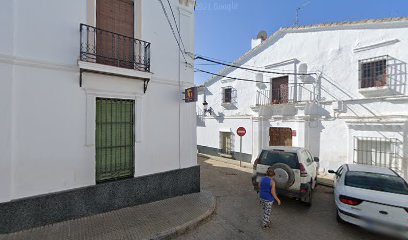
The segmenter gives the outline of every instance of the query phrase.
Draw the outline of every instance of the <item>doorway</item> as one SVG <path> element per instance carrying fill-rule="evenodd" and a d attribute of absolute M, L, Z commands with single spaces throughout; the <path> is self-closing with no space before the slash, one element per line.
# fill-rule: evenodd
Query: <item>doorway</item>
<path fill-rule="evenodd" d="M 289 93 L 288 84 L 288 76 L 284 76 L 284 77 L 273 78 L 271 82 L 271 91 L 272 97 L 271 95 L 272 103 L 273 104 L 281 104 L 288 103 L 288 97 Z"/>
<path fill-rule="evenodd" d="M 134 51 L 135 47 L 134 34 L 134 2 L 131 0 L 98 0 L 96 3 L 96 59 L 97 63 L 125 68 L 134 68 Z"/>
<path fill-rule="evenodd" d="M 269 130 L 270 141 L 269 142 L 269 146 L 292 146 L 292 129 L 290 128 L 285 128 L 271 127 Z"/>
<path fill-rule="evenodd" d="M 134 117 L 135 101 L 122 99 L 98 98 L 96 100 L 96 139 L 95 143 L 96 157 L 96 183 L 99 183 L 124 178 L 133 177 L 134 173 L 134 163 L 135 155 L 134 151 L 135 133 L 135 124 Z"/>
<path fill-rule="evenodd" d="M 232 155 L 232 134 L 229 132 L 220 132 L 220 141 L 221 150 L 220 148 L 221 154 L 229 155 Z"/>

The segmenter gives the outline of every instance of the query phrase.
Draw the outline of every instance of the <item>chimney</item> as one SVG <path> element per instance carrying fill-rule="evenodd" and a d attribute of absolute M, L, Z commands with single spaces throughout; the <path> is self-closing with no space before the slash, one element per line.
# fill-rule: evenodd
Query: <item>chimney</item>
<path fill-rule="evenodd" d="M 267 38 L 267 33 L 264 31 L 260 31 L 257 36 L 256 39 L 252 39 L 251 42 L 251 49 L 252 49 L 258 46 L 264 42 Z"/>

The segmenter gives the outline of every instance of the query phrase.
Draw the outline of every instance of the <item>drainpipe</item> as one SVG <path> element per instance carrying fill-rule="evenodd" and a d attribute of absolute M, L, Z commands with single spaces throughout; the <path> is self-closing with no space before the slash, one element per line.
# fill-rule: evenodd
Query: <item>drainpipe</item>
<path fill-rule="evenodd" d="M 178 151 L 179 165 L 179 169 L 181 169 L 181 103 L 182 99 L 181 92 L 182 94 L 181 79 L 181 53 L 182 52 L 178 51 L 178 85 L 179 101 L 178 108 L 178 131 L 179 135 L 178 144 Z M 181 23 L 180 11 L 179 9 L 178 19 L 179 25 L 179 30 Z M 182 35 L 178 34 L 178 41 L 181 42 L 181 36 Z M 178 24 L 176 23 L 175 23 L 176 25 Z"/>

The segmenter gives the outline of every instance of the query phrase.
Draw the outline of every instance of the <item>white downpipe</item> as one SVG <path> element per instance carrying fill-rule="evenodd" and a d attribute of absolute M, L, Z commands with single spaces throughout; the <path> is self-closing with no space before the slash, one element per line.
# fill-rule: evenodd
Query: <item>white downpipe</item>
<path fill-rule="evenodd" d="M 182 99 L 181 92 L 182 94 L 181 81 L 181 53 L 182 52 L 178 51 L 178 63 L 179 61 L 178 70 L 178 92 L 179 96 L 178 105 L 178 131 L 179 135 L 178 144 L 178 151 L 179 165 L 179 169 L 181 169 L 181 103 Z M 181 18 L 180 9 L 178 12 L 178 19 L 179 23 L 181 23 Z M 178 34 L 178 38 L 179 44 L 181 41 L 181 33 Z M 181 29 L 180 26 L 181 24 L 179 24 L 179 29 Z M 175 24 L 177 25 L 177 21 Z"/>

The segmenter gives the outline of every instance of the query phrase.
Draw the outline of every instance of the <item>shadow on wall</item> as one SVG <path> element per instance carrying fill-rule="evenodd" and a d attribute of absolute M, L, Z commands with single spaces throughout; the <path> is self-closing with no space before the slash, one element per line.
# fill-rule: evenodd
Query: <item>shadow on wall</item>
<path fill-rule="evenodd" d="M 200 108 L 197 105 L 196 109 L 196 113 L 197 127 L 206 127 L 205 122 L 204 115 L 204 111 Z"/>
<path fill-rule="evenodd" d="M 213 117 L 220 123 L 223 123 L 225 118 L 225 114 L 221 112 L 217 112 L 219 113 Z"/>
<path fill-rule="evenodd" d="M 388 68 L 389 86 L 390 88 L 394 93 L 399 94 L 406 95 L 407 93 L 407 64 L 404 62 L 395 58 L 389 56 L 388 61 Z"/>

